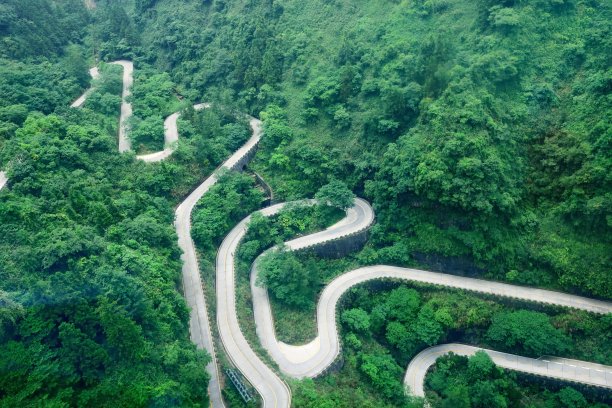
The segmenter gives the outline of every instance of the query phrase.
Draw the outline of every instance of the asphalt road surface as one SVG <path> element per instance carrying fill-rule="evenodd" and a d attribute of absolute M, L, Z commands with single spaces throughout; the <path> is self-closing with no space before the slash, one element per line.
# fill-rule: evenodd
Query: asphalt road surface
<path fill-rule="evenodd" d="M 128 134 L 130 130 L 129 125 L 129 120 L 132 115 L 132 106 L 128 99 L 131 94 L 131 89 L 133 82 L 133 62 L 125 60 L 121 60 L 110 63 L 122 66 L 123 68 L 123 83 L 122 98 L 119 128 L 119 152 L 122 153 L 127 152 L 131 150 L 131 143 Z"/>
<path fill-rule="evenodd" d="M 209 386 L 209 393 L 211 401 L 213 407 L 224 407 L 219 381 L 220 377 L 216 361 L 214 347 L 205 297 L 200 276 L 195 247 L 190 233 L 191 229 L 191 213 L 199 200 L 217 181 L 217 176 L 215 172 L 194 190 L 176 209 L 175 225 L 180 247 L 182 251 L 183 269 L 182 267 L 184 294 L 190 309 L 190 332 L 192 341 L 200 348 L 206 349 L 212 357 L 212 361 L 207 367 L 211 380 Z M 239 163 L 258 145 L 261 135 L 261 121 L 251 118 L 250 122 L 252 130 L 252 137 L 220 167 L 232 169 Z"/>
<path fill-rule="evenodd" d="M 586 384 L 607 388 L 612 388 L 612 367 L 582 361 L 560 358 L 545 358 L 536 359 L 460 344 L 453 343 L 435 346 L 422 351 L 416 356 L 410 362 L 404 378 L 404 383 L 412 394 L 421 397 L 425 397 L 424 382 L 428 369 L 435 363 L 436 359 L 451 352 L 458 355 L 471 356 L 480 350 L 486 352 L 491 358 L 495 364 L 503 368 L 545 377 Z"/>

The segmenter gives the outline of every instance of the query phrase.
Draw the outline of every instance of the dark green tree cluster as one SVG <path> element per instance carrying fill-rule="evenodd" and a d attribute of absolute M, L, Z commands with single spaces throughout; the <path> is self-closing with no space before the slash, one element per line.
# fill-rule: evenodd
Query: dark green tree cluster
<path fill-rule="evenodd" d="M 207 375 L 204 368 L 209 358 L 190 343 L 188 335 L 188 311 L 179 290 L 180 259 L 172 224 L 172 200 L 149 192 L 151 172 L 145 171 L 145 165 L 117 154 L 115 142 L 89 110 L 66 112 L 66 116 L 31 114 L 2 150 L 3 163 L 8 163 L 9 189 L 0 193 L 0 290 L 3 308 L 0 337 L 0 399 L 6 406 L 74 406 L 206 406 Z"/>
<path fill-rule="evenodd" d="M 192 218 L 192 236 L 198 247 L 205 251 L 214 251 L 225 235 L 236 224 L 251 211 L 258 209 L 263 201 L 263 194 L 261 190 L 256 188 L 254 179 L 250 176 L 230 171 L 221 173 L 217 184 L 200 200 Z"/>
<path fill-rule="evenodd" d="M 139 32 L 136 27 L 133 17 L 128 13 L 127 4 L 120 0 L 97 0 L 95 8 L 91 12 L 91 17 L 92 21 L 88 28 L 88 42 L 90 47 L 98 59 L 105 61 L 112 61 L 120 59 L 129 59 L 134 57 L 134 49 L 140 42 Z"/>
<path fill-rule="evenodd" d="M 93 91 L 87 98 L 85 102 L 84 107 L 97 113 L 101 113 L 107 118 L 109 118 L 113 128 L 114 133 L 118 127 L 118 113 L 120 111 L 123 83 L 123 74 L 121 66 L 106 64 L 102 64 L 99 69 L 101 74 L 101 78 L 92 83 Z"/>
<path fill-rule="evenodd" d="M 48 114 L 53 112 L 58 108 L 68 106 L 89 82 L 86 59 L 81 44 L 90 18 L 81 1 L 75 0 L 56 2 L 45 0 L 32 0 L 24 1 L 8 0 L 0 4 L 0 95 L 0 148 L 5 141 L 13 137 L 17 128 L 22 125 L 30 111 L 36 111 Z"/>
<path fill-rule="evenodd" d="M 279 251 L 274 251 L 267 254 L 258 262 L 258 269 L 257 284 L 268 289 L 275 298 L 281 302 L 288 305 L 300 308 L 304 308 L 312 305 L 312 300 L 315 296 L 319 276 L 305 264 L 302 264 L 295 254 L 280 247 Z"/>
<path fill-rule="evenodd" d="M 191 104 L 184 108 L 179 123 L 180 140 L 177 159 L 186 164 L 195 162 L 208 168 L 210 172 L 249 139 L 252 131 L 245 117 L 237 116 L 230 105 L 215 104 L 209 109 L 195 111 Z"/>
<path fill-rule="evenodd" d="M 355 195 L 353 192 L 349 190 L 345 183 L 338 180 L 332 180 L 329 184 L 323 185 L 315 195 L 315 199 L 322 205 L 326 205 L 344 210 L 348 209 L 354 205 Z"/>

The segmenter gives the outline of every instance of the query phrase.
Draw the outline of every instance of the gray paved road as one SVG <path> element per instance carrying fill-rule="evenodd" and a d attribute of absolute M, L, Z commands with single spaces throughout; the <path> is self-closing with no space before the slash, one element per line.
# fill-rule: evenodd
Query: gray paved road
<path fill-rule="evenodd" d="M 121 111 L 119 125 L 119 152 L 122 153 L 127 152 L 131 150 L 131 143 L 128 136 L 129 130 L 129 120 L 132 115 L 132 106 L 128 99 L 131 94 L 131 89 L 133 82 L 133 65 L 132 61 L 122 60 L 121 60 L 110 63 L 113 64 L 123 66 L 123 83 L 122 98 Z"/>
<path fill-rule="evenodd" d="M 211 376 L 211 381 L 209 385 L 209 393 L 213 407 L 224 407 L 219 381 L 220 377 L 217 366 L 206 301 L 201 280 L 194 243 L 191 238 L 191 213 L 199 200 L 217 181 L 216 172 L 198 186 L 179 206 L 176 210 L 175 225 L 179 241 L 179 246 L 183 252 L 182 258 L 183 262 L 183 283 L 186 300 L 191 310 L 190 319 L 190 331 L 192 340 L 198 347 L 206 349 L 214 360 L 207 366 L 207 370 Z M 251 137 L 246 144 L 230 157 L 221 167 L 232 168 L 244 158 L 259 142 L 261 135 L 261 123 L 255 119 L 251 119 L 250 123 L 253 132 Z"/>
<path fill-rule="evenodd" d="M 245 234 L 249 216 L 234 228 L 225 238 L 218 252 L 216 265 L 217 277 L 217 322 L 221 338 L 228 355 L 234 364 L 257 390 L 262 398 L 264 407 L 289 407 L 291 400 L 291 393 L 289 388 L 254 352 L 241 331 L 236 313 L 236 302 L 234 256 L 241 239 Z"/>
<path fill-rule="evenodd" d="M 131 150 L 130 140 L 128 136 L 129 130 L 129 120 L 132 115 L 132 104 L 127 100 L 131 93 L 131 89 L 133 82 L 133 63 L 130 61 L 124 60 L 120 60 L 109 63 L 112 64 L 123 66 L 123 84 L 121 110 L 119 124 L 119 153 L 127 152 Z M 94 89 L 92 86 L 82 95 L 73 102 L 71 107 L 76 108 L 80 108 Z M 93 79 L 97 79 L 99 76 L 99 70 L 95 67 L 89 70 Z"/>
<path fill-rule="evenodd" d="M 8 180 L 5 172 L 0 171 L 0 190 L 5 186 Z"/>
<path fill-rule="evenodd" d="M 432 347 L 424 350 L 412 359 L 409 365 L 404 378 L 404 384 L 412 394 L 421 397 L 425 397 L 424 386 L 424 380 L 429 368 L 435 363 L 436 359 L 451 352 L 464 356 L 470 356 L 481 350 L 485 351 L 498 366 L 508 369 L 566 381 L 582 383 L 607 388 L 612 388 L 612 367 L 581 361 L 559 358 L 547 358 L 535 359 L 476 347 L 462 344 L 452 343 Z"/>

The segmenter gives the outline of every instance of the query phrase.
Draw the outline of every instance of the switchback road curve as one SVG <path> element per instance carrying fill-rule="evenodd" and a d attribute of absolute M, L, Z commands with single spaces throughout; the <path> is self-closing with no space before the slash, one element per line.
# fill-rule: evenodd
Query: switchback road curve
<path fill-rule="evenodd" d="M 123 67 L 123 79 L 122 98 L 118 137 L 119 152 L 123 153 L 131 151 L 131 143 L 129 137 L 129 121 L 132 115 L 132 106 L 128 99 L 131 94 L 131 87 L 133 83 L 133 62 L 125 60 L 121 60 L 109 63 Z M 167 159 L 175 150 L 179 135 L 177 125 L 178 118 L 180 117 L 180 112 L 176 112 L 166 118 L 164 122 L 164 149 L 158 152 L 142 155 L 136 155 L 137 159 L 150 163 L 158 162 Z M 80 108 L 95 89 L 96 88 L 92 86 L 73 102 L 71 107 L 76 108 Z M 95 67 L 90 70 L 90 74 L 95 81 L 100 77 L 99 68 Z M 210 104 L 198 104 L 193 106 L 195 110 L 201 110 L 210 107 Z"/>
<path fill-rule="evenodd" d="M 182 279 L 184 295 L 190 310 L 190 333 L 191 339 L 198 348 L 207 350 L 211 357 L 211 362 L 205 367 L 211 378 L 208 389 L 212 407 L 217 408 L 224 407 L 221 390 L 220 379 L 205 297 L 202 285 L 195 247 L 190 235 L 191 227 L 191 214 L 197 202 L 217 181 L 217 175 L 213 174 L 197 187 L 177 208 L 175 214 L 175 225 L 177 233 L 179 246 L 182 251 Z M 133 82 L 133 65 L 131 61 L 117 61 L 112 63 L 123 66 L 123 86 L 119 133 L 119 149 L 121 153 L 130 151 L 129 132 L 129 120 L 132 114 L 132 107 L 127 98 L 131 95 L 130 89 Z M 181 112 L 177 112 L 166 118 L 164 125 L 165 148 L 161 151 L 145 155 L 136 156 L 136 158 L 148 163 L 158 162 L 167 158 L 174 152 L 179 136 L 177 122 Z M 254 118 L 250 118 L 250 123 L 252 134 L 251 138 L 223 164 L 221 168 L 240 170 L 256 149 L 261 137 L 261 122 Z M 76 108 L 80 108 L 95 88 L 91 87 L 71 105 Z M 195 110 L 210 108 L 210 103 L 193 105 Z M 97 68 L 91 68 L 90 73 L 94 80 L 100 76 Z"/>
<path fill-rule="evenodd" d="M 270 305 L 266 290 L 255 286 L 257 270 L 255 262 L 251 275 L 255 319 L 259 339 L 284 374 L 297 378 L 315 377 L 324 371 L 336 358 L 340 352 L 340 344 L 336 323 L 336 308 L 339 300 L 347 290 L 359 284 L 376 279 L 388 279 L 412 281 L 547 304 L 579 309 L 595 313 L 612 313 L 612 303 L 551 291 L 413 269 L 382 265 L 360 268 L 346 273 L 338 277 L 325 287 L 317 305 L 318 336 L 307 345 L 295 346 L 284 344 L 276 339 Z M 235 272 L 235 256 L 239 243 L 246 233 L 250 217 L 246 217 L 226 237 L 219 250 L 217 260 L 217 279 L 218 323 L 222 340 L 231 359 L 261 395 L 266 407 L 290 407 L 291 394 L 287 386 L 253 351 L 240 330 L 236 313 Z M 286 246 L 292 250 L 308 248 L 357 233 L 370 226 L 375 216 L 371 208 L 364 200 L 356 200 L 354 207 L 348 211 L 345 219 L 324 231 L 287 242 Z M 560 364 L 562 376 L 554 367 L 546 371 L 546 376 L 585 383 L 585 374 L 580 370 L 573 370 L 572 366 L 589 367 L 592 363 L 556 359 L 555 364 Z M 506 367 L 543 376 L 533 359 L 500 353 L 500 355 L 513 356 L 506 359 L 522 362 Z M 263 215 L 268 216 L 278 213 L 285 204 L 278 204 L 260 211 Z M 604 372 L 604 378 L 612 377 L 612 367 L 598 365 Z M 465 352 L 465 348 L 447 344 L 447 351 Z M 612 386 L 606 381 L 593 384 L 606 387 Z M 407 374 L 407 380 L 420 377 Z M 414 387 L 414 381 L 408 385 Z"/>
<path fill-rule="evenodd" d="M 412 359 L 405 374 L 404 383 L 413 394 L 420 397 L 425 397 L 424 382 L 428 369 L 434 364 L 438 358 L 451 352 L 458 355 L 471 356 L 480 350 L 486 352 L 497 366 L 508 369 L 540 376 L 608 388 L 612 388 L 612 367 L 593 363 L 569 359 L 553 357 L 536 359 L 490 350 L 462 344 L 452 343 L 435 346 L 424 350 Z"/>
<path fill-rule="evenodd" d="M 132 115 L 132 106 L 128 99 L 131 94 L 131 89 L 133 82 L 133 62 L 126 60 L 120 60 L 109 63 L 115 65 L 120 65 L 123 69 L 123 76 L 122 99 L 119 126 L 119 152 L 123 153 L 131 150 L 131 144 L 128 137 L 129 129 L 129 120 Z M 76 108 L 80 108 L 95 89 L 93 85 L 71 104 L 71 107 Z M 90 70 L 90 74 L 94 80 L 98 79 L 100 77 L 99 70 L 95 67 Z"/>

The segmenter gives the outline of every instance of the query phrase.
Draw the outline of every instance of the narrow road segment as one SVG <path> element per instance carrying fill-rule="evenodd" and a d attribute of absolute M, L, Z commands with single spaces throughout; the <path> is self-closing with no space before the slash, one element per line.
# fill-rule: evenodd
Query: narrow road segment
<path fill-rule="evenodd" d="M 497 366 L 508 369 L 549 378 L 591 385 L 604 388 L 612 388 L 612 367 L 588 362 L 562 358 L 547 358 L 535 359 L 472 346 L 454 343 L 435 346 L 424 350 L 412 359 L 405 374 L 404 383 L 408 390 L 414 395 L 420 397 L 425 397 L 424 383 L 425 377 L 430 367 L 435 364 L 438 358 L 450 353 L 468 357 L 473 355 L 478 351 L 485 351 Z"/>
<path fill-rule="evenodd" d="M 218 176 L 215 172 L 195 189 L 177 208 L 175 214 L 175 225 L 178 237 L 179 246 L 183 253 L 181 258 L 183 262 L 182 270 L 184 294 L 190 309 L 190 333 L 192 341 L 200 348 L 206 349 L 213 359 L 207 366 L 207 370 L 211 377 L 209 391 L 212 407 L 224 407 L 221 391 L 219 370 L 217 365 L 207 306 L 200 274 L 195 246 L 191 237 L 191 214 L 200 198 L 217 182 Z M 261 122 L 251 117 L 250 122 L 252 133 L 251 138 L 223 164 L 221 168 L 240 170 L 237 166 L 246 160 L 257 146 L 261 137 Z"/>
<path fill-rule="evenodd" d="M 131 149 L 131 142 L 128 136 L 130 130 L 129 121 L 132 115 L 132 105 L 128 100 L 131 94 L 131 89 L 133 82 L 133 65 L 132 61 L 121 60 L 110 63 L 113 64 L 123 66 L 123 80 L 122 99 L 119 126 L 119 153 L 129 152 Z"/>
<path fill-rule="evenodd" d="M 8 180 L 8 179 L 5 172 L 1 171 L 0 172 L 0 191 L 5 186 Z"/>

